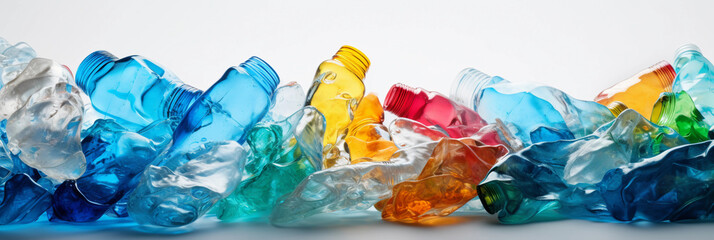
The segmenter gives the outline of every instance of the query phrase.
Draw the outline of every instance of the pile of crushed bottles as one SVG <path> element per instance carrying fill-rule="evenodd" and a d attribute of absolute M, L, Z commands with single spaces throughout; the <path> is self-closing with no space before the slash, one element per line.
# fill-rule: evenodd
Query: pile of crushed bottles
<path fill-rule="evenodd" d="M 601 92 L 593 101 L 576 99 L 553 87 L 506 80 L 469 67 L 458 74 L 448 95 L 400 84 L 393 85 L 382 102 L 362 84 L 371 63 L 365 54 L 352 46 L 344 46 L 320 65 L 308 91 L 295 82 L 281 84 L 277 72 L 265 61 L 255 56 L 228 70 L 206 91 L 187 85 L 165 67 L 139 55 L 119 58 L 106 51 L 95 51 L 83 60 L 74 74 L 67 67 L 49 59 L 37 58 L 34 50 L 25 43 L 11 44 L 0 38 L 0 224 L 20 224 L 41 221 L 82 223 L 107 218 L 127 218 L 145 227 L 172 228 L 185 226 L 203 218 L 215 218 L 221 221 L 263 221 L 278 226 L 301 226 L 322 215 L 340 216 L 362 211 L 380 211 L 383 220 L 407 223 L 422 223 L 450 215 L 497 214 L 500 223 L 512 224 L 572 218 L 611 222 L 651 221 L 655 222 L 710 221 L 714 218 L 714 130 L 714 67 L 696 46 L 689 44 L 678 49 L 672 66 L 664 60 Z M 384 124 L 384 110 L 398 116 L 392 123 Z"/>

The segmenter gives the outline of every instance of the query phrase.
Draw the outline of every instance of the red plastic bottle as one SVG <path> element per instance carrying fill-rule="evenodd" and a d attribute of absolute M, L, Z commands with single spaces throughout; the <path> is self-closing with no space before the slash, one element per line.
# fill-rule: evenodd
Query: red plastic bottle
<path fill-rule="evenodd" d="M 429 126 L 436 126 L 442 129 L 452 138 L 457 138 L 470 137 L 474 135 L 487 124 L 476 112 L 451 100 L 442 94 L 408 86 L 403 84 L 396 84 L 392 86 L 387 94 L 384 104 L 384 109 L 400 117 L 408 118 Z"/>

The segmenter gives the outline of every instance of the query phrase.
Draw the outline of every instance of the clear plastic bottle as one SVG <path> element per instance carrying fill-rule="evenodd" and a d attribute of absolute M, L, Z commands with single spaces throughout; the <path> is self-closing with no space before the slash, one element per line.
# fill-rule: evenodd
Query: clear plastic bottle
<path fill-rule="evenodd" d="M 573 136 L 577 138 L 590 134 L 599 127 L 615 118 L 612 112 L 605 106 L 592 101 L 578 100 L 555 88 L 527 83 L 514 83 L 497 76 L 490 76 L 475 69 L 467 68 L 460 73 L 452 86 L 450 97 L 458 102 L 470 107 L 477 111 L 480 116 L 489 123 L 493 123 L 498 119 L 511 125 L 511 131 L 527 145 L 542 141 L 541 139 L 534 136 L 541 136 L 543 130 L 550 132 L 549 136 Z"/>
<path fill-rule="evenodd" d="M 169 119 L 180 120 L 193 102 L 201 95 L 202 91 L 183 83 L 174 74 L 152 61 L 141 56 L 135 55 L 119 59 L 107 51 L 97 51 L 92 53 L 83 60 L 77 71 L 76 83 L 90 98 L 95 109 L 101 113 L 112 117 L 120 124 L 134 130 L 138 130 L 149 125 L 154 122 Z"/>
<path fill-rule="evenodd" d="M 709 125 L 714 125 L 714 67 L 710 61 L 704 57 L 697 45 L 688 44 L 678 48 L 674 63 L 674 69 L 677 74 L 672 86 L 672 91 L 676 93 L 683 91 L 687 92 L 692 99 L 696 107 L 704 118 L 704 121 Z"/>

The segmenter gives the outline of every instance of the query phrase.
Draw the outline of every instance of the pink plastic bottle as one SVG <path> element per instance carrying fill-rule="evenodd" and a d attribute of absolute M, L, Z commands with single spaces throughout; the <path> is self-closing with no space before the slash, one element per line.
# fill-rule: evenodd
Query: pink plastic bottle
<path fill-rule="evenodd" d="M 473 137 L 475 134 L 483 143 L 491 145 L 504 144 L 497 133 L 498 129 L 494 128 L 488 128 L 488 133 L 478 131 L 488 125 L 476 112 L 451 100 L 442 94 L 408 86 L 403 84 L 396 84 L 392 86 L 387 94 L 384 104 L 384 109 L 400 117 L 411 119 L 427 126 L 435 126 L 443 130 L 452 138 Z"/>

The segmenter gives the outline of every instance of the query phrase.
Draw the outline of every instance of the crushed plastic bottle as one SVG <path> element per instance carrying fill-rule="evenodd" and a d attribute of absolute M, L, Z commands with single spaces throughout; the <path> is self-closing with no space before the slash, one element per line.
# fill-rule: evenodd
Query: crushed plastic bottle
<path fill-rule="evenodd" d="M 417 178 L 396 184 L 393 188 L 391 197 L 376 203 L 375 208 L 382 210 L 382 218 L 389 221 L 396 221 L 408 223 L 414 223 L 430 219 L 449 215 L 477 196 L 476 185 L 485 177 L 487 172 L 497 161 L 501 157 L 509 152 L 503 145 L 491 146 L 485 146 L 481 143 L 472 139 L 453 139 L 443 138 L 435 148 L 424 168 Z"/>
<path fill-rule="evenodd" d="M 100 119 L 88 130 L 82 142 L 82 148 L 88 163 L 87 170 L 79 179 L 65 181 L 56 188 L 53 195 L 53 213 L 50 220 L 59 220 L 75 222 L 89 222 L 98 220 L 104 213 L 123 198 L 127 192 L 131 192 L 138 183 L 138 178 L 143 171 L 171 142 L 171 122 L 167 120 L 154 123 L 137 132 L 130 131 L 110 119 Z"/>
<path fill-rule="evenodd" d="M 496 164 L 477 188 L 482 205 L 491 214 L 498 213 L 500 222 L 511 224 L 570 217 L 575 218 L 602 220 L 612 219 L 611 213 L 604 205 L 603 199 L 598 190 L 598 185 L 611 169 L 641 163 L 648 157 L 652 157 L 669 149 L 689 143 L 671 128 L 654 125 L 634 110 L 628 109 L 618 116 L 616 120 L 601 127 L 591 135 L 572 140 L 565 140 L 535 144 L 523 150 L 507 156 Z"/>
<path fill-rule="evenodd" d="M 467 68 L 462 71 L 456 79 L 451 89 L 451 98 L 476 110 L 481 117 L 489 123 L 494 123 L 498 118 L 509 126 L 510 131 L 527 146 L 531 144 L 543 141 L 553 141 L 552 136 L 565 137 L 572 136 L 576 138 L 582 137 L 592 133 L 599 127 L 615 118 L 613 114 L 607 107 L 595 102 L 575 99 L 563 92 L 551 87 L 527 83 L 513 83 L 497 76 L 492 77 L 475 69 Z M 542 139 L 538 136 L 544 136 L 542 131 L 547 131 L 549 138 Z"/>
<path fill-rule="evenodd" d="M 6 40 L 0 37 L 0 89 L 5 84 L 17 77 L 17 75 L 21 73 L 30 61 L 36 57 L 36 52 L 26 43 L 22 42 L 12 45 Z"/>

